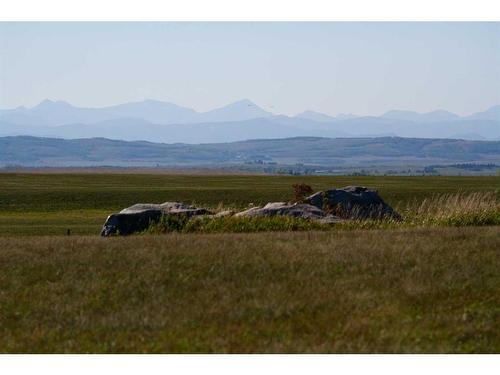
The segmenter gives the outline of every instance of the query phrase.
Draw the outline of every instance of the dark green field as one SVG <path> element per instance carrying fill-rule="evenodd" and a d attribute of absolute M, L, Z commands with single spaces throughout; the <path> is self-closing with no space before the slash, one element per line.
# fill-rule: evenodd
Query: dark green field
<path fill-rule="evenodd" d="M 161 203 L 167 201 L 181 201 L 215 208 L 221 202 L 224 206 L 242 208 L 251 203 L 256 204 L 287 200 L 292 197 L 292 183 L 304 182 L 312 186 L 315 191 L 335 187 L 342 187 L 348 185 L 361 185 L 377 189 L 384 199 L 393 206 L 403 206 L 410 202 L 418 202 L 433 195 L 445 193 L 491 191 L 500 190 L 500 177 L 359 177 L 343 176 L 339 177 L 307 176 L 294 177 L 290 176 L 245 176 L 231 175 L 225 176 L 141 174 L 43 174 L 27 173 L 23 174 L 5 173 L 0 175 L 0 235 L 63 235 L 69 227 L 73 234 L 98 234 L 101 226 L 108 214 L 137 203 Z"/>

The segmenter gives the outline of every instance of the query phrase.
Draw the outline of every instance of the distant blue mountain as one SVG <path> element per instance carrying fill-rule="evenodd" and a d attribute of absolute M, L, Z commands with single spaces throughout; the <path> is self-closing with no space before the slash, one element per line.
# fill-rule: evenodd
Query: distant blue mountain
<path fill-rule="evenodd" d="M 312 120 L 320 122 L 329 122 L 339 120 L 343 120 L 350 119 L 358 117 L 352 114 L 340 114 L 334 117 L 334 116 L 327 115 L 322 113 L 309 110 L 307 110 L 293 117 Z"/>
<path fill-rule="evenodd" d="M 500 121 L 500 105 L 496 105 L 483 112 L 478 112 L 466 117 L 469 120 L 485 120 Z"/>
<path fill-rule="evenodd" d="M 309 110 L 308 110 L 293 116 L 296 118 L 307 119 L 319 122 L 328 122 L 335 121 L 335 117 L 331 116 L 321 113 Z"/>
<path fill-rule="evenodd" d="M 152 123 L 167 124 L 210 122 L 239 121 L 262 117 L 272 116 L 273 114 L 264 110 L 251 101 L 246 99 L 203 113 L 199 113 L 194 110 L 176 105 L 171 103 L 152 100 L 148 100 L 99 108 L 80 108 L 63 101 L 57 101 L 45 100 L 33 108 L 20 107 L 12 110 L 6 110 L 0 111 L 0 121 L 12 124 L 44 126 L 57 126 L 74 123 L 88 124 L 123 118 L 132 118 L 141 119 Z"/>
<path fill-rule="evenodd" d="M 411 111 L 404 111 L 394 110 L 385 113 L 379 117 L 388 119 L 409 121 L 420 122 L 425 122 L 448 121 L 452 121 L 460 119 L 459 115 L 443 110 L 439 110 L 427 113 L 419 113 Z"/>
<path fill-rule="evenodd" d="M 198 114 L 195 122 L 217 122 L 240 121 L 250 120 L 252 119 L 269 117 L 273 116 L 273 113 L 264 110 L 248 99 L 244 99 L 210 111 Z"/>
<path fill-rule="evenodd" d="M 464 117 L 442 110 L 425 113 L 406 111 L 390 111 L 378 117 L 346 115 L 331 116 L 313 111 L 306 111 L 295 116 L 274 115 L 247 99 L 244 99 L 204 113 L 170 103 L 152 100 L 98 108 L 80 108 L 63 101 L 54 101 L 46 100 L 32 108 L 20 107 L 8 110 L 0 110 L 0 136 L 14 136 L 23 135 L 64 138 L 68 139 L 79 138 L 104 137 L 121 140 L 144 140 L 156 142 L 174 142 L 197 143 L 239 141 L 252 138 L 282 138 L 302 136 L 341 137 L 372 137 L 389 136 L 431 138 L 458 138 L 474 140 L 495 140 L 500 138 L 500 105 L 481 112 Z"/>

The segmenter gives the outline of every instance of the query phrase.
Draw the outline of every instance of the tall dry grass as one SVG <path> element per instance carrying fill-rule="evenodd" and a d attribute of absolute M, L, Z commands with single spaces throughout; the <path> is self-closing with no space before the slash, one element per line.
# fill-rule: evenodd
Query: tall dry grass
<path fill-rule="evenodd" d="M 361 219 L 366 216 L 365 208 L 353 207 L 342 215 L 360 218 L 331 224 L 322 224 L 318 222 L 305 219 L 282 216 L 266 217 L 246 217 L 201 218 L 194 220 L 188 220 L 188 218 L 167 216 L 163 217 L 158 223 L 153 223 L 145 233 L 156 234 L 173 232 L 196 233 L 229 233 L 287 231 L 335 230 L 378 229 L 389 229 L 413 227 L 440 227 L 453 226 L 458 227 L 500 225 L 500 202 L 497 198 L 496 192 L 481 192 L 450 194 L 437 194 L 422 201 L 409 202 L 405 207 L 396 207 L 396 211 L 400 213 L 401 217 L 387 218 L 387 213 L 383 207 L 379 207 L 379 212 L 374 212 L 371 216 L 379 219 Z M 220 204 L 212 210 L 218 212 L 227 210 L 227 206 Z"/>
<path fill-rule="evenodd" d="M 480 192 L 449 194 L 438 194 L 430 198 L 426 198 L 419 203 L 409 203 L 402 212 L 405 221 L 414 225 L 431 226 L 439 225 L 450 226 L 493 225 L 500 225 L 500 202 L 497 197 L 497 193 L 493 191 Z"/>

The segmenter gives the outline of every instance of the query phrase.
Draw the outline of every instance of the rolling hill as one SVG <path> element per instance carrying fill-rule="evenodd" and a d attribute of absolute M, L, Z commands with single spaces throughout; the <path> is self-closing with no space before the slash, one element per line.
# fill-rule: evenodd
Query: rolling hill
<path fill-rule="evenodd" d="M 455 140 L 451 139 L 426 139 L 393 137 L 373 138 L 337 138 L 301 137 L 284 139 L 252 140 L 238 142 L 191 145 L 187 144 L 165 144 L 140 141 L 130 142 L 98 138 L 70 140 L 22 136 L 0 138 L 0 166 L 14 165 L 29 166 L 97 166 L 101 165 L 114 166 L 216 166 L 255 163 L 301 164 L 334 166 L 416 165 L 466 163 L 500 163 L 500 142 Z"/>

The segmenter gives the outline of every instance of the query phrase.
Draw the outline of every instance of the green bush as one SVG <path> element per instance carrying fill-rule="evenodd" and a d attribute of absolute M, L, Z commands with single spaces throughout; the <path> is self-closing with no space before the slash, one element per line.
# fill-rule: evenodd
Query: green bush
<path fill-rule="evenodd" d="M 332 227 L 327 224 L 323 224 L 313 221 L 305 219 L 282 216 L 266 217 L 228 217 L 216 218 L 204 217 L 194 218 L 190 220 L 185 216 L 177 216 L 165 215 L 156 223 L 152 223 L 146 233 L 156 234 L 173 232 L 194 233 L 224 233 L 228 232 L 239 233 L 255 232 L 278 231 L 296 231 L 319 230 L 327 230 Z"/>
<path fill-rule="evenodd" d="M 151 223 L 149 227 L 145 232 L 152 234 L 156 234 L 172 232 L 182 232 L 188 223 L 190 219 L 187 215 L 162 215 L 159 221 Z"/>

